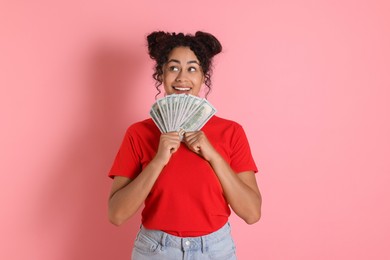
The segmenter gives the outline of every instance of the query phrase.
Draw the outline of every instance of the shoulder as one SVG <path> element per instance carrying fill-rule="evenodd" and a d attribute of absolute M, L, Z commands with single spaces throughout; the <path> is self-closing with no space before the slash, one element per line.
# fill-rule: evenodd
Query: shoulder
<path fill-rule="evenodd" d="M 224 130 L 231 129 L 231 130 L 238 129 L 242 129 L 242 125 L 237 122 L 229 119 L 222 118 L 217 116 L 213 116 L 209 121 L 207 125 L 206 126 L 208 127 L 222 129 L 226 129 Z"/>
<path fill-rule="evenodd" d="M 150 118 L 134 123 L 128 127 L 126 133 L 127 135 L 136 136 L 152 134 L 158 133 L 159 131 L 155 124 L 151 118 Z"/>
<path fill-rule="evenodd" d="M 209 136 L 209 134 L 213 138 L 222 138 L 224 139 L 239 138 L 245 134 L 243 127 L 238 123 L 235 121 L 215 116 L 214 115 L 204 127 L 202 130 Z"/>
<path fill-rule="evenodd" d="M 136 122 L 132 124 L 128 127 L 128 130 L 143 128 L 149 128 L 153 126 L 155 126 L 155 125 L 152 119 L 150 118 L 146 118 L 148 119 L 145 119 L 141 121 Z"/>

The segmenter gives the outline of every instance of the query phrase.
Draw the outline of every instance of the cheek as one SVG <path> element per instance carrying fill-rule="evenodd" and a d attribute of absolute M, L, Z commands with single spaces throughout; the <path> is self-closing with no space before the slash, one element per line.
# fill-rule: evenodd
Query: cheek
<path fill-rule="evenodd" d="M 169 84 L 168 85 L 172 82 L 172 76 L 168 74 L 163 74 L 162 77 L 163 80 L 161 81 L 165 84 Z"/>
<path fill-rule="evenodd" d="M 204 78 L 205 77 L 201 76 L 196 79 L 196 80 L 199 85 L 202 85 L 204 82 Z"/>

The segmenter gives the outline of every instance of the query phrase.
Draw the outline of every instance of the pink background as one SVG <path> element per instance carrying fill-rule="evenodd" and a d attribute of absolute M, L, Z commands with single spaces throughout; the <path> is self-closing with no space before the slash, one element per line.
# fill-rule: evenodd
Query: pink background
<path fill-rule="evenodd" d="M 106 176 L 128 125 L 147 116 L 155 94 L 152 77 L 152 63 L 146 54 L 145 35 L 154 30 L 194 32 L 199 29 L 211 32 L 221 40 L 225 51 L 215 60 L 214 87 L 209 99 L 219 111 L 219 116 L 236 120 L 244 126 L 261 172 L 257 177 L 263 196 L 263 216 L 259 223 L 249 226 L 235 216 L 231 218 L 239 259 L 292 260 L 353 259 L 390 259 L 390 188 L 390 101 L 390 5 L 388 1 L 353 0 L 347 1 L 208 1 L 98 1 L 86 0 L 42 1 L 1 1 L 0 11 L 1 161 L 1 184 L 0 259 L 43 259 L 47 260 L 128 259 L 135 234 L 139 225 L 139 215 L 120 228 L 112 226 L 107 219 L 107 198 L 111 182 Z"/>

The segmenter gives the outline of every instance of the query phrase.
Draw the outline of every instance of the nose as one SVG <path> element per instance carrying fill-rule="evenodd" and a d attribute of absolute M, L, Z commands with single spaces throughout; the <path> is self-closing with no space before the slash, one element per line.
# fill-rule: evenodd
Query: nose
<path fill-rule="evenodd" d="M 186 80 L 186 75 L 185 71 L 182 70 L 181 69 L 177 75 L 176 79 L 174 80 L 177 82 L 181 82 Z"/>

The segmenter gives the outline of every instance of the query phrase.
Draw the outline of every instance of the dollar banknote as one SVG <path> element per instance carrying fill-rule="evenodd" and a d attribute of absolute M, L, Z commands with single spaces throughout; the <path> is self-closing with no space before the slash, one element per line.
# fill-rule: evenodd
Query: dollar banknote
<path fill-rule="evenodd" d="M 197 131 L 201 129 L 216 112 L 216 110 L 209 101 L 203 98 L 200 98 L 196 96 L 184 94 L 172 94 L 157 100 L 152 106 L 149 114 L 161 132 L 164 133 L 178 131 L 182 135 L 186 132 L 193 131 Z"/>

